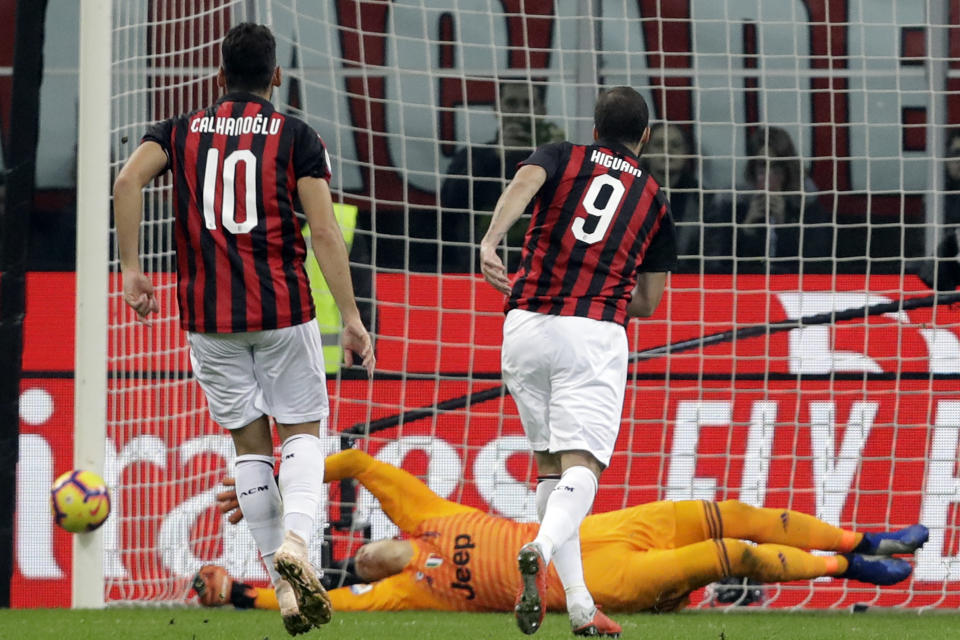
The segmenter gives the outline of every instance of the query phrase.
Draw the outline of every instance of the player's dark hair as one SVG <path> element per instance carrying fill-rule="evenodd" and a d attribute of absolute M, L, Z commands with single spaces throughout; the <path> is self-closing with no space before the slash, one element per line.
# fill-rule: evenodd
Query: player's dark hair
<path fill-rule="evenodd" d="M 615 140 L 627 144 L 634 144 L 640 141 L 648 125 L 649 117 L 648 107 L 643 97 L 631 87 L 623 86 L 617 86 L 601 93 L 596 102 L 594 116 L 594 122 L 599 138 Z"/>
<path fill-rule="evenodd" d="M 222 62 L 228 91 L 241 91 L 260 92 L 269 88 L 276 65 L 276 43 L 273 35 L 268 27 L 251 23 L 240 23 L 229 30 L 221 44 Z"/>

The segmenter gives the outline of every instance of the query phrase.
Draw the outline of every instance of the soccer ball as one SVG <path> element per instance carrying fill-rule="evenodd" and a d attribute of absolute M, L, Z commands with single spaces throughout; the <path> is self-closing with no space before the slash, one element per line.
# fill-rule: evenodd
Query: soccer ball
<path fill-rule="evenodd" d="M 109 490 L 101 477 L 93 472 L 82 470 L 71 470 L 58 477 L 51 486 L 50 499 L 51 512 L 56 523 L 64 529 L 73 533 L 95 530 L 103 524 L 111 510 Z"/>

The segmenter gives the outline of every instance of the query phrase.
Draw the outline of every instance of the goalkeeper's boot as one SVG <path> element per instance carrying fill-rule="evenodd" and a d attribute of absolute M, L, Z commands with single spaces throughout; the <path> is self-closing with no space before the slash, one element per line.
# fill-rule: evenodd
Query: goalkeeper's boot
<path fill-rule="evenodd" d="M 275 554 L 274 559 L 275 568 L 280 575 L 289 582 L 296 596 L 299 612 L 314 625 L 318 626 L 330 622 L 332 615 L 332 606 L 328 595 L 322 585 L 313 566 L 309 561 L 306 543 L 300 536 L 287 530 L 284 541 Z"/>
<path fill-rule="evenodd" d="M 764 602 L 764 588 L 762 584 L 750 578 L 731 576 L 712 583 L 709 587 L 716 602 L 722 604 L 730 604 L 736 606 L 748 606 L 757 602 Z"/>
<path fill-rule="evenodd" d="M 877 585 L 891 585 L 899 582 L 910 576 L 913 568 L 911 564 L 902 559 L 885 556 L 870 556 L 858 554 L 841 554 L 849 561 L 848 569 L 838 578 L 851 579 Z"/>
<path fill-rule="evenodd" d="M 899 554 L 912 554 L 926 543 L 929 538 L 929 530 L 921 524 L 916 524 L 906 528 L 890 532 L 869 532 L 864 534 L 863 538 L 853 552 L 858 554 L 888 556 Z"/>
<path fill-rule="evenodd" d="M 291 584 L 287 581 L 281 578 L 275 586 L 275 593 L 284 625 L 288 633 L 293 636 L 308 632 L 313 626 L 309 620 L 300 612 L 297 601 L 296 595 Z"/>
<path fill-rule="evenodd" d="M 521 577 L 521 586 L 517 595 L 515 607 L 515 616 L 519 629 L 526 634 L 534 634 L 541 626 L 545 615 L 546 603 L 547 568 L 539 547 L 533 543 L 528 543 L 521 548 L 518 554 L 517 561 Z"/>
<path fill-rule="evenodd" d="M 622 627 L 607 616 L 599 608 L 594 607 L 590 616 L 585 623 L 578 625 L 575 616 L 574 612 L 571 612 L 571 622 L 573 629 L 573 634 L 579 636 L 600 637 L 600 636 L 617 638 L 621 636 Z"/>

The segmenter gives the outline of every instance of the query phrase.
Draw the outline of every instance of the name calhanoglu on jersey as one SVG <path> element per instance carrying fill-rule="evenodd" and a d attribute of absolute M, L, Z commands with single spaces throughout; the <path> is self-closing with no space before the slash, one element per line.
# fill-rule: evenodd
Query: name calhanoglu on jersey
<path fill-rule="evenodd" d="M 598 150 L 594 150 L 591 155 L 590 160 L 594 163 L 615 170 L 628 173 L 638 177 L 642 175 L 642 170 L 634 166 L 624 159 L 611 156 Z"/>
<path fill-rule="evenodd" d="M 206 116 L 192 120 L 190 124 L 190 131 L 196 133 L 212 133 L 224 135 L 243 135 L 251 133 L 265 135 L 275 135 L 279 132 L 282 125 L 282 118 L 265 118 L 262 114 L 254 116 L 236 117 L 218 117 Z"/>

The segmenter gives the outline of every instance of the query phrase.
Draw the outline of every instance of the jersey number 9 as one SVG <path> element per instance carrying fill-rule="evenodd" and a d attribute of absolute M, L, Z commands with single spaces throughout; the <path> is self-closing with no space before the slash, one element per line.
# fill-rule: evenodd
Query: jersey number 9
<path fill-rule="evenodd" d="M 573 233 L 577 240 L 590 244 L 595 243 L 603 239 L 612 221 L 626 190 L 622 182 L 608 174 L 600 174 L 592 179 L 587 189 L 583 202 L 583 206 L 588 216 L 575 218 L 571 227 Z M 589 216 L 593 216 L 597 218 L 596 223 L 592 231 L 585 231 L 586 221 Z"/>

